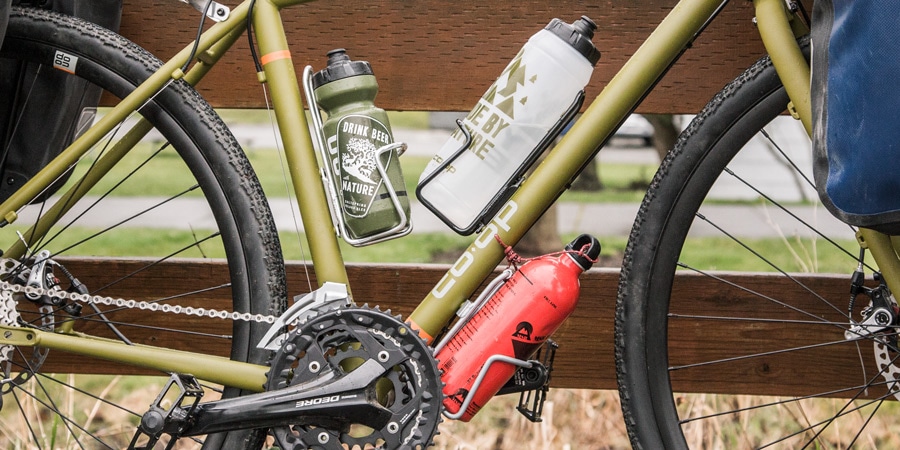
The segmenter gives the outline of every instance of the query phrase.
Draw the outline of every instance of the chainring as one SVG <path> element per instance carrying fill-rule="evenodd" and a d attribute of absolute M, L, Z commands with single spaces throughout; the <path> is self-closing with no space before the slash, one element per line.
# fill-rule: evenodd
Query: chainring
<path fill-rule="evenodd" d="M 388 353 L 399 351 L 406 357 L 399 363 L 382 364 L 384 372 L 368 386 L 381 405 L 391 411 L 391 420 L 382 429 L 373 429 L 356 424 L 343 422 L 314 425 L 294 425 L 272 429 L 278 445 L 284 449 L 423 449 L 429 446 L 441 420 L 442 404 L 442 385 L 439 371 L 430 349 L 412 329 L 388 311 L 383 312 L 376 308 L 357 307 L 334 310 L 311 318 L 290 333 L 273 358 L 267 384 L 267 390 L 277 390 L 309 382 L 323 376 L 342 377 L 367 360 L 386 361 Z"/>

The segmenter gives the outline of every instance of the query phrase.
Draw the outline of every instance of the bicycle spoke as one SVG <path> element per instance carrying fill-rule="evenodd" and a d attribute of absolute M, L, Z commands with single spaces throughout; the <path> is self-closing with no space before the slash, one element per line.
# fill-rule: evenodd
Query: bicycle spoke
<path fill-rule="evenodd" d="M 73 422 L 59 410 L 50 394 L 42 382 L 36 377 L 32 376 L 33 384 L 41 389 L 47 399 L 46 403 L 37 396 L 26 389 L 21 389 L 18 385 L 13 388 L 20 388 L 21 392 L 27 395 L 45 407 L 49 411 L 63 421 L 64 425 L 68 430 L 70 436 L 75 437 L 75 434 L 71 427 L 74 426 L 84 433 L 93 438 L 94 440 L 108 448 L 112 448 L 103 443 L 99 438 L 77 423 Z M 26 369 L 28 373 L 35 374 L 35 370 L 30 365 L 21 350 L 22 349 L 16 348 L 22 358 L 26 361 L 27 367 Z M 79 447 L 84 448 L 80 441 L 81 440 L 77 440 Z"/>
<path fill-rule="evenodd" d="M 757 297 L 806 316 L 823 323 L 832 323 L 814 314 L 791 305 L 785 302 L 763 294 L 715 275 L 690 266 L 679 261 L 678 266 L 695 272 L 725 284 L 729 286 L 751 294 Z M 844 316 L 847 314 L 836 307 L 795 278 L 789 276 L 792 281 L 806 290 Z M 838 324 L 834 324 L 844 330 L 849 329 L 848 323 L 842 326 Z"/>
<path fill-rule="evenodd" d="M 169 143 L 165 143 L 125 176 L 104 192 L 81 212 L 70 220 L 69 222 L 43 243 L 35 246 L 36 250 L 45 248 L 49 244 L 57 237 L 61 235 L 81 218 L 91 211 L 119 187 L 132 177 L 148 163 L 165 149 L 169 147 Z M 105 153 L 106 148 L 104 148 L 85 173 L 90 173 L 101 156 Z M 79 186 L 84 179 L 83 177 L 79 182 Z M 39 212 L 38 217 L 43 216 Z"/>
<path fill-rule="evenodd" d="M 830 237 L 823 233 L 783 205 L 782 203 L 775 200 L 771 197 L 758 189 L 758 188 L 739 176 L 730 169 L 726 167 L 723 171 L 738 180 L 770 203 L 774 205 L 787 214 L 810 231 L 831 244 L 837 249 L 843 252 L 851 258 L 857 259 L 854 255 L 837 243 Z M 848 228 L 854 232 L 857 230 L 848 224 Z M 876 271 L 871 267 L 866 265 L 872 271 Z"/>
<path fill-rule="evenodd" d="M 862 289 L 853 270 L 878 273 L 859 246 L 854 228 L 832 217 L 820 202 L 812 174 L 810 143 L 804 128 L 783 113 L 789 100 L 769 59 L 762 59 L 722 91 L 689 125 L 657 173 L 635 220 L 621 274 L 617 311 L 617 364 L 623 410 L 634 447 L 655 448 L 895 448 L 899 440 L 889 431 L 896 426 L 893 404 L 900 394 L 900 351 L 896 305 L 877 277 L 863 279 Z M 800 274 L 796 272 L 824 272 L 827 276 Z"/>
<path fill-rule="evenodd" d="M 695 421 L 715 418 L 732 414 L 751 411 L 775 406 L 786 405 L 800 402 L 806 400 L 836 396 L 838 394 L 865 389 L 869 387 L 888 384 L 888 382 L 884 382 L 874 383 L 870 385 L 864 385 L 852 386 L 844 388 L 797 397 L 788 398 L 760 404 L 724 411 L 719 411 L 709 414 L 684 418 L 680 419 L 680 423 L 684 424 Z"/>
<path fill-rule="evenodd" d="M 74 384 L 68 383 L 43 373 L 30 370 L 27 366 L 16 363 L 12 363 L 17 367 L 24 370 L 27 370 L 35 376 L 53 382 L 91 398 L 91 399 L 122 411 L 132 416 L 140 417 L 141 415 L 118 404 L 80 388 Z"/>
<path fill-rule="evenodd" d="M 794 172 L 803 178 L 808 186 L 816 190 L 816 187 L 814 183 L 798 165 L 794 160 L 794 158 L 789 157 L 784 150 L 782 145 L 778 144 L 770 134 L 766 128 L 760 129 L 760 134 L 765 138 L 767 143 L 778 152 L 787 163 L 793 168 Z"/>
<path fill-rule="evenodd" d="M 804 350 L 808 350 L 832 346 L 847 343 L 847 340 L 835 340 L 837 341 L 825 342 L 770 351 L 737 356 L 699 363 L 674 366 L 669 366 L 669 371 L 674 371 L 698 367 L 725 363 L 776 355 Z"/>
<path fill-rule="evenodd" d="M 30 421 L 26 420 L 24 422 L 30 433 L 32 438 L 32 442 L 40 447 L 40 441 L 37 437 L 37 435 Z M 15 390 L 10 392 L 14 399 L 20 412 L 24 414 L 25 409 L 20 399 Z"/>
<path fill-rule="evenodd" d="M 810 441 L 811 442 L 820 435 L 825 428 L 832 423 L 839 417 L 844 415 L 846 410 L 858 397 L 866 391 L 864 390 L 859 390 L 856 395 L 849 399 L 847 401 L 844 406 L 838 412 L 838 413 L 831 418 L 823 422 L 825 425 L 818 430 L 815 435 Z M 873 376 L 867 384 L 867 387 L 872 385 L 877 378 L 883 374 L 884 369 L 883 369 Z M 881 401 L 888 396 L 893 395 L 889 392 L 879 399 L 873 401 L 873 402 L 878 401 L 880 406 Z M 863 405 L 858 407 L 853 408 L 846 412 L 846 414 L 859 410 L 862 407 L 867 405 Z M 891 360 L 891 365 L 900 358 L 900 352 Z M 803 447 L 805 448 L 809 445 L 808 445 Z"/>
<path fill-rule="evenodd" d="M 123 225 L 130 221 L 135 219 L 168 203 L 193 191 L 199 188 L 198 184 L 191 187 L 169 198 L 163 200 L 116 223 L 81 240 L 58 251 L 57 254 L 63 254 L 76 247 L 86 242 Z"/>

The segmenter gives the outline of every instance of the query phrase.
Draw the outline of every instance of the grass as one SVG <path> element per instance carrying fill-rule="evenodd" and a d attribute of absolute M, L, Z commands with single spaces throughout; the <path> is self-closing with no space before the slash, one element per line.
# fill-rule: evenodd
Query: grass
<path fill-rule="evenodd" d="M 514 411 L 518 395 L 494 398 L 470 423 L 448 421 L 442 424 L 434 448 L 441 450 L 492 449 L 500 450 L 589 449 L 628 449 L 629 445 L 616 392 L 572 389 L 551 389 L 545 409 L 544 422 L 532 424 Z M 412 235 L 401 239 L 361 249 L 347 249 L 347 261 L 388 261 L 427 262 L 440 253 L 457 254 L 468 239 L 449 235 Z M 191 243 L 192 238 L 189 232 L 160 232 L 156 230 L 129 229 L 126 235 L 109 234 L 105 241 L 87 244 L 81 249 L 88 253 L 117 254 L 139 254 L 160 246 L 153 242 L 178 240 Z M 721 251 L 728 242 L 707 238 L 688 240 L 685 257 L 702 267 L 714 266 L 718 269 L 728 270 L 746 268 L 756 258 L 747 253 Z M 97 390 L 114 383 L 115 395 L 130 405 L 132 410 L 143 411 L 149 399 L 157 394 L 164 379 L 145 377 L 99 377 L 89 383 L 88 389 Z M 726 418 L 713 429 L 708 428 L 692 430 L 691 438 L 711 448 L 732 448 L 740 444 L 728 440 L 727 428 L 746 425 Z M 122 433 L 127 440 L 131 433 L 122 431 L 130 421 L 125 415 L 101 408 L 94 412 L 93 404 L 81 407 L 89 420 L 105 424 L 109 433 Z M 12 442 L 3 437 L 25 429 L 25 425 L 3 416 L 0 427 L 0 442 L 7 442 L 9 448 L 16 448 Z M 620 254 L 625 244 L 625 237 L 602 238 L 604 254 L 613 258 Z M 302 255 L 290 249 L 295 236 L 283 235 L 287 258 L 299 259 Z M 775 238 L 753 241 L 754 246 L 775 249 L 784 244 Z M 821 268 L 847 269 L 845 257 L 835 256 L 833 262 L 827 262 Z M 891 436 L 887 435 L 878 441 L 886 448 L 895 446 Z M 754 401 L 743 397 L 722 397 L 719 401 Z M 46 442 L 47 447 L 67 448 L 65 442 Z M 778 424 L 777 420 L 758 424 L 759 427 L 769 428 Z M 738 255 L 735 259 L 723 260 L 717 259 L 724 253 Z M 827 261 L 832 258 L 820 249 L 817 253 Z"/>
<path fill-rule="evenodd" d="M 602 191 L 582 192 L 568 191 L 563 194 L 562 201 L 587 202 L 638 202 L 643 198 L 644 188 L 652 177 L 657 166 L 648 164 L 627 164 L 606 163 L 598 165 L 599 176 L 605 187 Z M 140 181 L 127 182 L 116 188 L 113 196 L 157 196 L 171 194 L 172 186 L 176 186 L 189 176 L 189 171 L 174 151 L 168 147 L 148 162 L 140 172 Z M 249 147 L 245 150 L 267 195 L 274 198 L 288 196 L 286 170 L 279 152 L 269 148 Z M 98 184 L 97 191 L 105 192 L 159 147 L 154 141 L 139 145 L 126 159 L 125 163 L 118 165 Z M 430 158 L 423 156 L 408 155 L 401 158 L 407 192 L 414 192 L 419 178 Z M 265 110 L 221 110 L 220 114 L 227 123 L 268 124 L 270 119 Z M 428 114 L 421 112 L 390 112 L 390 119 L 394 127 L 421 129 L 428 128 Z M 77 171 L 85 171 L 94 160 L 86 158 L 79 163 Z M 187 195 L 198 196 L 200 192 L 194 192 Z"/>
<path fill-rule="evenodd" d="M 99 256 L 165 256 L 169 249 L 185 247 L 189 250 L 179 256 L 192 257 L 223 258 L 225 254 L 213 243 L 191 246 L 199 238 L 209 234 L 203 230 L 184 230 L 137 228 L 117 229 L 103 233 L 66 253 Z M 449 233 L 414 233 L 404 237 L 374 245 L 357 248 L 341 242 L 341 249 L 347 262 L 368 262 L 414 263 L 453 262 L 465 250 L 472 238 Z M 847 254 L 820 240 L 790 240 L 786 242 L 778 238 L 744 239 L 745 244 L 767 257 L 772 264 L 787 272 L 847 273 L 855 267 Z M 732 240 L 719 237 L 687 238 L 681 260 L 693 266 L 711 270 L 765 272 L 777 270 Z M 285 260 L 307 260 L 309 256 L 305 234 L 282 230 L 280 234 Z M 601 258 L 610 261 L 609 265 L 617 266 L 627 243 L 625 236 L 599 236 L 602 246 Z M 67 229 L 68 240 L 56 244 L 56 248 L 92 235 L 95 230 Z M 856 243 L 849 241 L 837 242 L 847 249 L 853 249 Z M 563 242 L 570 242 L 576 235 L 562 235 Z M 784 251 L 790 244 L 791 250 Z"/>
<path fill-rule="evenodd" d="M 249 124 L 264 124 L 268 125 L 270 122 L 270 116 L 268 111 L 261 109 L 216 109 L 219 116 L 228 124 L 238 123 Z M 392 128 L 396 127 L 416 129 L 424 129 L 429 127 L 429 116 L 428 112 L 420 111 L 390 111 L 388 114 Z"/>
<path fill-rule="evenodd" d="M 605 186 L 604 190 L 593 192 L 566 191 L 560 201 L 581 202 L 640 202 L 645 191 L 632 185 L 646 185 L 653 174 L 654 169 L 647 165 L 606 163 L 599 166 L 599 172 Z M 172 186 L 190 187 L 182 180 L 190 179 L 189 170 L 175 153 L 169 148 L 149 161 L 141 171 L 140 183 L 136 181 L 126 182 L 115 188 L 113 195 L 122 197 L 171 195 Z M 266 149 L 247 149 L 247 155 L 267 196 L 274 198 L 288 197 L 289 180 L 278 152 Z M 135 159 L 133 163 L 116 166 L 108 176 L 103 179 L 97 187 L 98 191 L 105 192 L 126 175 L 141 160 L 150 155 L 154 148 L 150 145 L 145 145 L 136 149 L 130 157 Z M 407 192 L 415 192 L 419 176 L 427 165 L 429 158 L 418 156 L 403 156 L 401 161 Z M 85 158 L 79 165 L 77 170 L 84 171 L 93 161 Z M 187 195 L 200 196 L 199 190 Z"/>
<path fill-rule="evenodd" d="M 641 202 L 646 188 L 633 188 L 634 185 L 647 186 L 656 168 L 638 164 L 607 163 L 599 165 L 599 173 L 605 187 L 602 191 L 590 192 L 565 191 L 560 201 L 610 203 Z M 277 152 L 263 149 L 250 149 L 247 154 L 267 195 L 274 198 L 288 197 L 286 175 Z M 419 177 L 427 165 L 429 158 L 420 156 L 402 156 L 401 163 L 407 192 L 415 192 Z M 160 178 L 159 182 L 165 184 L 167 180 Z"/>

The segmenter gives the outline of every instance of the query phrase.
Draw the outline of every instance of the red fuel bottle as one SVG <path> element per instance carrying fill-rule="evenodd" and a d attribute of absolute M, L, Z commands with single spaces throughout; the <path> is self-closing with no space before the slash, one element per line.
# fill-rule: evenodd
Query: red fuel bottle
<path fill-rule="evenodd" d="M 600 251 L 600 245 L 595 237 L 583 234 L 568 245 L 565 252 L 543 256 L 529 260 L 519 267 L 513 274 L 471 319 L 436 354 L 443 375 L 445 400 L 443 405 L 450 414 L 458 413 L 486 362 L 491 358 L 500 360 L 491 364 L 460 420 L 469 421 L 499 390 L 515 373 L 517 366 L 505 361 L 503 357 L 526 361 L 534 354 L 571 313 L 576 306 L 580 291 L 579 274 L 590 268 Z"/>

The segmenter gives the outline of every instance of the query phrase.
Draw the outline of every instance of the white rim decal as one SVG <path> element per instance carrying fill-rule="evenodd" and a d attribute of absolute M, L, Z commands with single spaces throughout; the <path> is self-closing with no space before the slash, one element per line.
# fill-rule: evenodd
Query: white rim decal
<path fill-rule="evenodd" d="M 65 53 L 61 51 L 57 50 L 54 56 L 53 67 L 60 70 L 73 74 L 75 73 L 75 69 L 78 61 L 78 57 Z"/>

